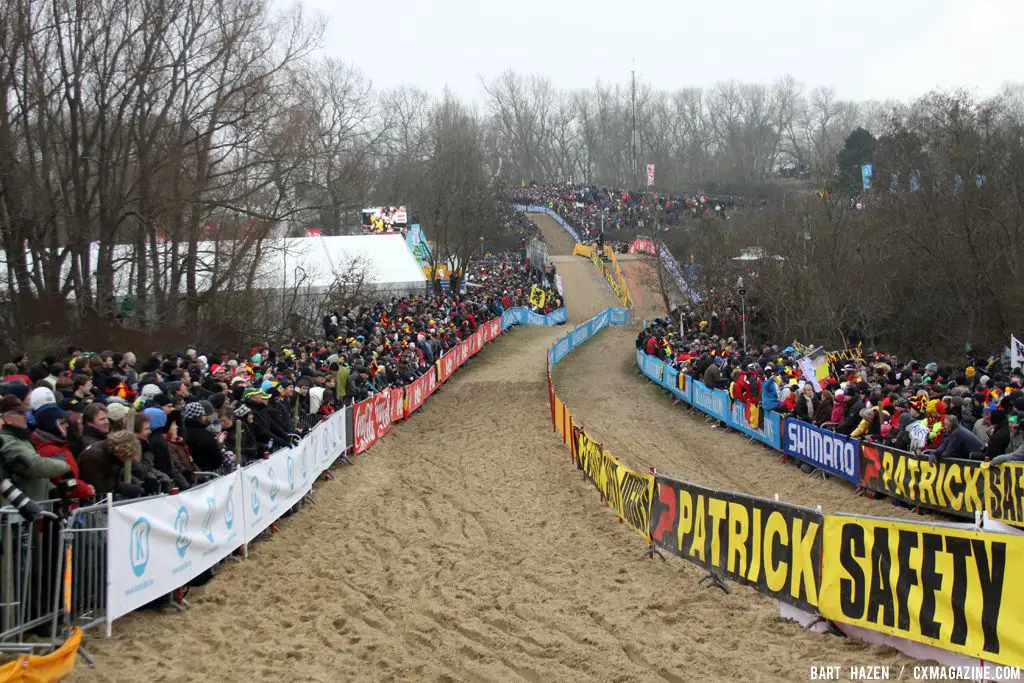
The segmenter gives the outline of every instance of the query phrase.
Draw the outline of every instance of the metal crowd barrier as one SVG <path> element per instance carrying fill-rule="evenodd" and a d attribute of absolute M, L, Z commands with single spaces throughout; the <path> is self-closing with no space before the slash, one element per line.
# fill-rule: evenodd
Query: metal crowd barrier
<path fill-rule="evenodd" d="M 13 506 L 0 507 L 0 627 L 0 653 L 25 653 L 41 647 L 49 647 L 56 643 L 63 561 L 61 534 L 61 521 L 56 517 L 31 521 L 25 520 Z M 57 516 L 62 501 L 51 500 L 38 503 L 43 510 Z M 39 640 L 30 642 L 26 639 L 31 634 Z"/>
<path fill-rule="evenodd" d="M 71 571 L 69 600 L 66 606 L 70 625 L 78 626 L 84 631 L 106 622 L 107 584 L 106 550 L 109 510 L 112 504 L 110 500 L 74 510 L 66 521 L 63 533 L 64 539 L 64 557 L 69 563 Z M 128 500 L 121 503 L 126 504 L 136 500 Z"/>

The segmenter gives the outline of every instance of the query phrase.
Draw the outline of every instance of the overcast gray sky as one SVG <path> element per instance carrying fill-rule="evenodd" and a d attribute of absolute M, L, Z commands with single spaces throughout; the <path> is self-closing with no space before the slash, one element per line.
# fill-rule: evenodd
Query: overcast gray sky
<path fill-rule="evenodd" d="M 689 85 L 705 86 L 727 79 L 767 82 L 788 74 L 806 85 L 832 85 L 843 99 L 913 98 L 937 87 L 967 86 L 983 97 L 995 93 L 1005 81 L 1024 81 L 1023 0 L 734 0 L 725 2 L 561 0 L 306 0 L 306 8 L 325 13 L 330 20 L 325 52 L 355 64 L 381 88 L 408 82 L 438 94 L 446 85 L 461 96 L 481 101 L 480 76 L 490 77 L 509 67 L 523 73 L 545 73 L 558 88 L 590 87 L 597 80 L 626 83 L 634 57 L 638 75 L 658 88 L 671 89 Z"/>

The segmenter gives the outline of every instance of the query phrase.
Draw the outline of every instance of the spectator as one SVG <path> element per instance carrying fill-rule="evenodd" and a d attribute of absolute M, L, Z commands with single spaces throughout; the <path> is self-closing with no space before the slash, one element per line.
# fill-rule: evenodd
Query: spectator
<path fill-rule="evenodd" d="M 99 403 L 91 403 L 84 409 L 82 420 L 83 427 L 81 435 L 72 445 L 72 451 L 75 457 L 79 458 L 84 450 L 95 443 L 105 441 L 110 429 L 109 418 L 106 407 Z"/>
<path fill-rule="evenodd" d="M 201 402 L 195 401 L 185 405 L 183 413 L 185 432 L 185 440 L 192 458 L 201 471 L 215 472 L 224 464 L 221 447 L 224 436 L 216 436 L 206 429 L 210 418 Z"/>
<path fill-rule="evenodd" d="M 953 415 L 946 415 L 944 427 L 946 435 L 941 444 L 936 449 L 927 449 L 922 452 L 928 456 L 929 461 L 934 463 L 943 458 L 960 459 L 966 459 L 971 458 L 973 453 L 980 451 L 984 448 L 984 444 Z"/>
<path fill-rule="evenodd" d="M 0 459 L 13 484 L 29 497 L 35 500 L 45 500 L 50 497 L 51 479 L 62 476 L 71 471 L 69 464 L 62 460 L 43 457 L 36 450 L 33 444 L 27 422 L 28 406 L 15 395 L 6 395 L 0 401 Z"/>
<path fill-rule="evenodd" d="M 94 488 L 81 478 L 78 464 L 71 452 L 68 436 L 68 414 L 55 403 L 49 403 L 35 410 L 36 429 L 32 434 L 31 440 L 40 456 L 66 462 L 75 485 L 65 493 L 67 497 L 81 500 L 90 498 L 96 494 Z M 55 485 L 60 481 L 60 477 L 52 479 Z"/>
<path fill-rule="evenodd" d="M 177 458 L 173 457 L 167 440 L 168 424 L 167 416 L 162 409 L 153 407 L 145 409 L 144 414 L 148 420 L 151 433 L 148 438 L 149 451 L 151 452 L 153 460 L 153 466 L 169 478 L 173 487 L 183 491 L 188 489 L 191 483 Z"/>

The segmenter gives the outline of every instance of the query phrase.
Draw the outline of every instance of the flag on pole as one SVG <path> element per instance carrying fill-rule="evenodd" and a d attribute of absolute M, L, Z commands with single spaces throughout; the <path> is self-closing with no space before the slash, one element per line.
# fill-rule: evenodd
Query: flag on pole
<path fill-rule="evenodd" d="M 862 180 L 863 190 L 867 191 L 871 189 L 872 185 L 871 181 L 873 173 L 873 165 L 866 163 L 862 165 Z"/>
<path fill-rule="evenodd" d="M 655 185 L 655 164 L 647 164 L 647 186 L 651 187 Z"/>
<path fill-rule="evenodd" d="M 1024 367 L 1024 344 L 1018 339 L 1015 336 L 1011 335 L 1011 342 L 1010 346 L 1011 350 L 1011 368 L 1020 367 Z"/>

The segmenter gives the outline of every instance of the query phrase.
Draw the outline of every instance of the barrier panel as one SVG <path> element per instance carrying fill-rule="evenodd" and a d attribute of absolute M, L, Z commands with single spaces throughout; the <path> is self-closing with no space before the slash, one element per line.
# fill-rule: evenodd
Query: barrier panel
<path fill-rule="evenodd" d="M 786 418 L 785 424 L 783 444 L 781 449 L 786 455 L 807 463 L 832 475 L 842 478 L 856 486 L 860 484 L 860 441 L 792 418 Z"/>
<path fill-rule="evenodd" d="M 985 502 L 985 482 L 983 476 L 986 470 L 980 462 L 946 459 L 939 460 L 936 464 L 929 463 L 927 458 L 903 451 L 865 442 L 860 448 L 860 482 L 862 486 L 910 504 L 938 510 L 947 514 L 974 519 L 975 513 L 983 510 Z"/>
<path fill-rule="evenodd" d="M 985 480 L 986 492 L 986 509 L 991 519 L 1009 524 L 1020 525 L 1024 524 L 1024 463 L 1007 463 L 990 467 Z"/>
<path fill-rule="evenodd" d="M 557 309 L 546 315 L 539 314 L 531 311 L 528 309 L 519 307 L 509 309 L 502 314 L 501 321 L 501 327 L 502 331 L 507 330 L 508 328 L 518 324 L 525 324 L 541 326 L 551 326 L 565 323 L 567 319 L 567 312 L 564 307 Z"/>
<path fill-rule="evenodd" d="M 408 416 L 420 408 L 434 391 L 438 385 L 437 372 L 429 371 L 406 387 L 406 396 L 407 398 L 404 417 L 408 420 Z"/>
<path fill-rule="evenodd" d="M 731 400 L 730 405 L 730 418 L 727 424 L 736 430 L 777 450 L 782 450 L 782 418 L 780 414 L 772 411 L 765 412 L 760 410 L 759 406 L 753 405 L 737 400 Z"/>
<path fill-rule="evenodd" d="M 697 379 L 689 378 L 686 382 L 692 386 L 692 404 L 710 416 L 715 418 L 724 423 L 729 423 L 730 403 L 729 395 L 724 390 L 709 388 Z"/>
<path fill-rule="evenodd" d="M 236 471 L 174 496 L 163 496 L 112 508 L 109 513 L 109 526 L 107 568 L 110 588 L 107 597 L 107 616 L 111 621 L 174 591 L 211 567 L 245 542 L 244 498 L 241 471 Z M 259 498 L 259 487 L 253 486 L 253 495 Z"/>
<path fill-rule="evenodd" d="M 1019 666 L 1024 662 L 1024 593 L 1018 590 L 1017 580 L 1024 571 L 1024 536 L 935 525 L 841 515 L 825 515 L 819 610 L 824 617 L 998 663 Z"/>
<path fill-rule="evenodd" d="M 595 441 L 580 428 L 574 426 L 572 435 L 575 443 L 575 457 L 577 466 L 600 492 L 607 503 L 624 523 L 646 539 L 649 531 L 654 479 L 652 475 L 638 473 L 627 467 Z"/>
<path fill-rule="evenodd" d="M 655 479 L 655 494 L 652 504 L 650 537 L 655 545 L 726 578 L 751 586 L 760 592 L 792 605 L 813 610 L 818 604 L 822 550 L 822 515 L 812 509 L 742 494 L 721 492 L 658 474 Z"/>
<path fill-rule="evenodd" d="M 657 248 L 652 238 L 641 238 L 639 237 L 629 244 L 628 249 L 628 253 L 632 254 L 639 253 L 643 253 L 651 255 L 657 255 Z"/>
<path fill-rule="evenodd" d="M 362 453 L 373 445 L 389 431 L 391 423 L 390 392 L 381 392 L 374 395 L 362 401 L 355 403 L 353 410 L 354 418 L 354 445 L 356 454 Z M 441 359 L 440 364 L 448 362 L 454 372 L 454 349 Z"/>

